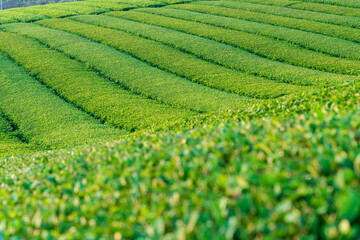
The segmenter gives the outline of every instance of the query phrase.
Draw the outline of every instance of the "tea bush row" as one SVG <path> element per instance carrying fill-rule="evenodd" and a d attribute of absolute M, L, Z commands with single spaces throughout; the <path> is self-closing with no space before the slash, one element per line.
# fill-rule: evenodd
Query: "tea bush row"
<path fill-rule="evenodd" d="M 300 1 L 288 0 L 242 0 L 244 1 L 238 0 L 226 0 L 229 1 L 239 2 L 237 1 L 246 2 L 260 4 L 271 5 L 284 7 L 288 7 L 290 5 L 296 3 L 294 2 L 298 3 Z"/>
<path fill-rule="evenodd" d="M 101 22 L 101 26 L 110 26 L 117 29 L 121 29 L 168 44 L 172 46 L 195 55 L 233 69 L 275 80 L 302 85 L 320 85 L 334 84 L 345 81 L 358 79 L 358 77 L 335 74 L 295 66 L 261 57 L 235 47 L 212 40 L 159 26 L 167 26 L 172 24 L 168 18 L 137 11 L 129 11 L 127 12 L 116 12 L 106 13 L 109 15 L 124 18 L 119 20 L 111 19 Z M 88 16 L 77 16 L 72 19 L 97 24 L 96 16 L 86 17 Z"/>
<path fill-rule="evenodd" d="M 18 8 L 6 10 L 4 11 L 10 12 L 14 12 L 14 14 L 17 14 L 18 12 L 23 13 L 27 13 L 32 14 L 38 16 L 43 16 L 47 18 L 52 18 L 61 17 L 78 14 L 87 14 L 95 12 L 99 11 L 98 10 L 98 8 L 84 7 L 79 7 L 67 5 L 63 5 L 66 3 L 61 3 L 63 4 L 58 4 L 40 5 L 23 8 Z M 101 11 L 104 12 L 104 10 Z"/>
<path fill-rule="evenodd" d="M 5 17 L 1 17 L 0 15 L 0 24 L 6 23 L 17 22 L 15 21 Z"/>
<path fill-rule="evenodd" d="M 356 60 L 342 59 L 317 52 L 289 43 L 279 40 L 242 31 L 238 31 L 230 29 L 226 29 L 202 23 L 190 12 L 173 9 L 160 8 L 158 9 L 150 9 L 140 10 L 143 12 L 159 15 L 167 17 L 169 24 L 161 25 L 171 28 L 211 39 L 232 45 L 264 57 L 274 60 L 288 63 L 293 65 L 342 74 L 360 75 L 360 61 Z M 210 15 L 211 21 L 212 23 L 213 20 Z"/>
<path fill-rule="evenodd" d="M 329 14 L 318 12 L 301 10 L 275 6 L 265 5 L 259 4 L 255 4 L 244 1 L 235 1 L 227 3 L 232 3 L 232 7 L 239 9 L 256 12 L 264 13 L 281 16 L 314 21 L 319 22 L 344 26 L 358 28 L 360 27 L 360 19 L 356 17 Z M 223 1 L 226 3 L 228 1 Z"/>
<path fill-rule="evenodd" d="M 285 0 L 287 1 L 281 0 L 245 0 L 241 2 L 246 2 L 262 4 L 278 6 L 292 8 L 302 10 L 319 12 L 331 14 L 341 15 L 355 17 L 360 17 L 360 9 L 356 8 L 347 7 L 336 5 L 330 5 L 321 3 L 311 2 L 302 2 L 290 0 Z"/>
<path fill-rule="evenodd" d="M 273 25 L 291 28 L 316 33 L 318 33 L 330 36 L 341 38 L 352 41 L 360 42 L 360 30 L 354 28 L 312 21 L 310 20 L 299 19 L 288 17 L 279 16 L 270 14 L 249 11 L 236 8 L 236 3 L 232 2 L 218 1 L 197 2 L 193 4 L 198 4 L 201 6 L 215 6 L 226 7 L 229 12 L 228 16 L 251 21 L 271 24 Z"/>
<path fill-rule="evenodd" d="M 23 22 L 34 21 L 47 18 L 53 18 L 64 17 L 72 15 L 85 14 L 92 14 L 99 13 L 116 10 L 124 10 L 139 7 L 145 7 L 147 6 L 158 7 L 179 2 L 192 2 L 192 0 L 166 0 L 162 1 L 142 0 L 86 0 L 88 1 L 69 2 L 52 4 L 40 5 L 32 6 L 24 8 L 17 8 L 4 10 L 0 12 L 0 24 L 16 22 Z"/>
<path fill-rule="evenodd" d="M 0 44 L 0 49 L 5 52 L 28 70 L 30 74 L 37 77 L 47 85 L 58 92 L 57 93 L 83 109 L 106 122 L 119 128 L 123 128 L 131 131 L 156 125 L 168 120 L 172 120 L 185 117 L 192 114 L 184 110 L 172 108 L 152 100 L 141 97 L 121 88 L 117 85 L 104 78 L 100 77 L 95 73 L 90 71 L 82 64 L 75 60 L 70 59 L 62 54 L 53 50 L 34 41 L 11 33 L 0 32 L 1 39 Z M 24 35 L 26 26 L 32 24 L 22 23 L 18 23 L 13 26 L 14 32 L 17 26 L 21 28 Z M 41 35 L 40 27 L 33 24 L 35 32 Z M 65 38 L 57 38 L 60 43 L 65 44 Z M 78 48 L 78 45 L 74 44 L 72 48 Z M 89 56 L 93 57 L 91 50 L 87 49 L 91 52 Z M 5 28 L 10 30 L 12 26 Z"/>
<path fill-rule="evenodd" d="M 360 59 L 360 48 L 359 44 L 346 40 L 315 33 L 308 32 L 290 28 L 255 22 L 234 18 L 238 10 L 220 7 L 210 6 L 203 6 L 196 4 L 179 4 L 175 5 L 170 5 L 169 8 L 191 11 L 192 12 L 179 12 L 179 14 L 187 14 L 186 18 L 195 21 L 235 30 L 243 31 L 260 35 L 262 35 L 282 40 L 293 43 L 312 50 L 330 54 L 339 57 L 354 59 Z M 173 15 L 177 17 L 182 17 L 177 15 Z"/>
<path fill-rule="evenodd" d="M 0 65 L 1 69 L 0 76 L 0 109 L 11 119 L 18 129 L 18 133 L 28 142 L 34 145 L 38 145 L 40 149 L 49 149 L 69 147 L 88 143 L 96 141 L 103 141 L 115 139 L 126 132 L 124 132 L 102 124 L 89 115 L 68 103 L 64 101 L 40 83 L 26 74 L 25 70 L 20 68 L 6 57 L 0 53 Z M 14 40 L 5 36 L 0 33 L 2 40 Z M 19 41 L 10 41 L 13 44 Z"/>
<path fill-rule="evenodd" d="M 254 99 L 231 94 L 194 83 L 186 79 L 154 67 L 127 54 L 116 50 L 110 47 L 95 42 L 76 35 L 57 30 L 48 29 L 40 26 L 27 24 L 23 24 L 24 27 L 17 29 L 18 24 L 14 24 L 9 30 L 14 29 L 17 33 L 33 37 L 87 64 L 90 68 L 100 72 L 100 73 L 130 90 L 147 98 L 153 99 L 160 103 L 164 103 L 175 108 L 182 108 L 197 111 L 214 111 L 223 110 L 234 107 L 239 107 L 255 101 Z M 180 115 L 188 111 L 176 109 L 171 112 L 178 112 Z M 142 117 L 140 113 L 137 117 Z M 170 117 L 174 114 L 169 114 Z"/>
<path fill-rule="evenodd" d="M 258 77 L 241 73 L 209 62 L 190 55 L 173 48 L 160 43 L 121 31 L 96 26 L 78 22 L 67 19 L 51 20 L 39 22 L 41 25 L 66 31 L 83 36 L 110 46 L 135 56 L 159 68 L 164 69 L 180 76 L 185 77 L 195 82 L 229 92 L 256 98 L 271 98 L 303 90 L 303 88 L 297 86 L 279 83 Z"/>
<path fill-rule="evenodd" d="M 86 1 L 80 1 L 68 3 L 68 5 L 72 6 L 83 7 L 83 6 L 90 7 L 94 7 L 99 8 L 99 10 L 97 10 L 97 12 L 101 11 L 100 9 L 102 9 L 108 11 L 112 10 L 112 11 L 128 9 L 136 7 L 134 5 L 128 4 L 119 3 L 119 1 L 113 1 L 105 0 L 107 1 L 99 0 L 88 0 Z"/>
<path fill-rule="evenodd" d="M 329 4 L 338 6 L 342 6 L 356 8 L 360 8 L 360 3 L 356 0 L 302 0 L 300 1 L 307 2 L 312 2 L 316 3 Z"/>
<path fill-rule="evenodd" d="M 4 10 L 0 12 L 0 23 L 25 22 L 34 21 L 42 19 L 50 18 L 63 17 L 67 16 L 80 14 L 99 13 L 108 11 L 113 10 L 121 10 L 133 7 L 135 6 L 128 4 L 119 4 L 115 2 L 91 1 L 78 1 L 80 2 L 62 3 L 45 5 L 34 6 L 23 8 L 19 8 Z"/>
<path fill-rule="evenodd" d="M 13 10 L 12 11 L 8 10 L 4 10 L 0 12 L 0 17 L 5 18 L 8 20 L 1 23 L 7 23 L 5 22 L 11 23 L 9 22 L 27 21 L 31 21 L 38 20 L 46 18 L 46 16 L 34 14 L 22 12 L 17 12 Z"/>
<path fill-rule="evenodd" d="M 353 8 L 340 6 L 328 5 L 319 3 L 315 3 L 304 2 L 302 3 L 298 3 L 288 7 L 301 10 L 313 11 L 339 15 L 355 17 L 360 17 L 360 9 L 358 8 Z"/>

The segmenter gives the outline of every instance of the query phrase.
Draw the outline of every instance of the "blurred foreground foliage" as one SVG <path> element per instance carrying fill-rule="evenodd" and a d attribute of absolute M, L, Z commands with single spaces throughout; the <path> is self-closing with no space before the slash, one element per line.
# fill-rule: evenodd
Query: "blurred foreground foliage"
<path fill-rule="evenodd" d="M 347 86 L 283 98 L 262 103 L 246 110 L 226 112 L 221 116 L 208 116 L 188 122 L 186 126 L 195 129 L 160 133 L 151 133 L 117 142 L 75 149 L 71 152 L 61 151 L 38 154 L 31 157 L 13 157 L 0 160 L 0 237 L 25 237 L 49 239 L 76 239 L 80 238 L 95 239 L 279 239 L 358 239 L 360 234 L 360 131 L 359 84 L 348 84 Z M 185 125 L 173 125 L 174 130 L 183 129 Z M 221 124 L 220 118 L 228 120 Z"/>

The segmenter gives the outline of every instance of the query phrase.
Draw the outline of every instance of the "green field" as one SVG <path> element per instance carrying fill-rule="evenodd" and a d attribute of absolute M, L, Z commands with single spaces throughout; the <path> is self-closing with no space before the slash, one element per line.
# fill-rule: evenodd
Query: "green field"
<path fill-rule="evenodd" d="M 360 240 L 360 1 L 356 0 L 184 0 L 86 0 L 80 1 L 0 10 L 0 239 L 267 239 L 295 239 L 304 240 L 329 239 Z"/>

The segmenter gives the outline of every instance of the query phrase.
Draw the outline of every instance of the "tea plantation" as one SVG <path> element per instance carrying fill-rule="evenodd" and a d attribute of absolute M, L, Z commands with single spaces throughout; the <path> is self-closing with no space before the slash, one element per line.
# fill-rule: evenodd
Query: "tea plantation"
<path fill-rule="evenodd" d="M 80 1 L 0 10 L 0 239 L 268 239 L 339 239 L 360 240 L 360 0 L 227 0 L 199 1 L 183 0 L 86 0 Z"/>

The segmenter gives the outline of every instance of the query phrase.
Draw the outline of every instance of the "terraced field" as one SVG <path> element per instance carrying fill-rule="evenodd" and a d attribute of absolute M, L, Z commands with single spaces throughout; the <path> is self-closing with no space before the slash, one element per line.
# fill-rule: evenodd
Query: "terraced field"
<path fill-rule="evenodd" d="M 230 1 L 130 0 L 89 0 L 11 9 L 0 12 L 0 203 L 0 239 L 19 239 L 23 237 L 53 239 L 360 239 L 360 125 L 359 116 L 360 44 L 360 4 L 359 0 L 236 0 Z"/>

